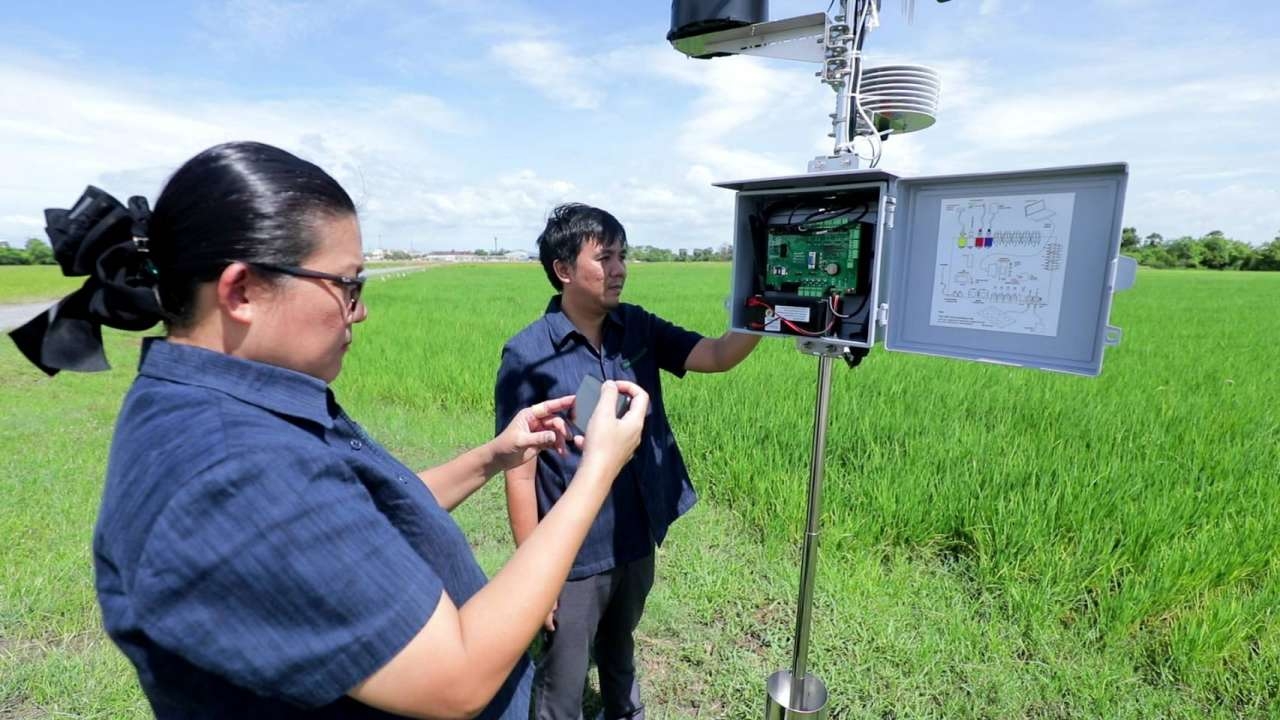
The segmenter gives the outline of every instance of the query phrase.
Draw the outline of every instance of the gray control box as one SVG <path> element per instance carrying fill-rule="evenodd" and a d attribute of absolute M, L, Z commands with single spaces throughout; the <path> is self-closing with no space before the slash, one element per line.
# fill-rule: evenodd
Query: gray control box
<path fill-rule="evenodd" d="M 1120 163 L 1011 172 L 906 178 L 878 169 L 812 173 L 717 184 L 736 191 L 730 324 L 734 331 L 770 336 L 807 337 L 833 347 L 870 348 L 881 340 L 888 349 L 1088 375 L 1099 374 L 1105 346 L 1118 344 L 1121 332 L 1108 324 L 1113 292 L 1132 285 L 1137 264 L 1118 253 L 1128 166 Z"/>

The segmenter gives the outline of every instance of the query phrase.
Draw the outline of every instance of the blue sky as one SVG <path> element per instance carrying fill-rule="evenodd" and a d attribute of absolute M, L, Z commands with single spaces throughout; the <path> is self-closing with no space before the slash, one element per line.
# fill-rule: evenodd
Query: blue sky
<path fill-rule="evenodd" d="M 121 195 L 155 196 L 176 165 L 207 146 L 234 138 L 262 140 L 301 154 L 335 174 L 359 204 L 367 249 L 376 248 L 530 248 L 551 206 L 573 199 L 610 208 L 626 225 L 631 243 L 676 247 L 717 246 L 730 239 L 731 193 L 709 186 L 712 181 L 801 172 L 810 158 L 827 150 L 832 94 L 804 63 L 751 58 L 685 59 L 666 44 L 670 4 L 661 0 L 209 0 L 198 2 L 7 1 L 0 16 L 0 241 L 42 235 L 42 208 L 69 205 L 89 182 Z M 1280 4 L 1258 0 L 1212 3 L 1183 0 L 991 0 L 915 1 L 914 21 L 908 25 L 900 0 L 884 0 L 881 25 L 866 41 L 867 64 L 920 63 L 938 68 L 944 80 L 937 126 L 888 141 L 880 167 L 907 176 L 1126 161 L 1131 169 L 1125 224 L 1171 237 L 1215 230 L 1257 244 L 1280 234 Z M 824 10 L 823 0 L 773 0 L 772 19 Z"/>

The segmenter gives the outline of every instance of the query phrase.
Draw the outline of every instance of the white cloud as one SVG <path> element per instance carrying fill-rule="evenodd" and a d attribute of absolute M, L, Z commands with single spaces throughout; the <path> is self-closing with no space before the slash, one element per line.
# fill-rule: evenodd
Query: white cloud
<path fill-rule="evenodd" d="M 813 79 L 806 66 L 794 65 L 780 67 L 749 57 L 720 58 L 707 62 L 688 61 L 665 49 L 651 66 L 659 73 L 697 89 L 699 93 L 681 114 L 685 118 L 675 142 L 676 150 L 685 161 L 705 167 L 722 179 L 789 174 L 802 170 L 807 158 L 802 155 L 813 147 L 815 142 L 829 150 L 833 142 L 820 136 L 830 126 L 821 120 L 828 107 L 834 107 L 834 94 Z M 783 158 L 779 151 L 784 148 L 793 149 L 801 155 Z"/>
<path fill-rule="evenodd" d="M 42 218 L 36 216 L 26 215 L 18 215 L 7 215 L 0 218 L 0 223 L 9 224 L 34 228 L 43 228 L 45 224 Z"/>
<path fill-rule="evenodd" d="M 303 98 L 256 101 L 230 99 L 193 101 L 155 89 L 113 88 L 83 81 L 73 74 L 0 63 L 0 106 L 25 108 L 21 116 L 11 116 L 0 124 L 0 153 L 6 160 L 0 168 L 0 239 L 27 232 L 30 225 L 17 220 L 40 208 L 64 206 L 73 201 L 86 184 L 98 184 L 121 197 L 138 193 L 154 200 L 163 181 L 181 162 L 206 147 L 225 141 L 253 139 L 281 146 L 322 165 L 344 185 L 363 209 L 372 207 L 364 220 L 376 228 L 383 221 L 380 212 L 397 212 L 404 189 L 452 185 L 440 150 L 458 136 L 470 137 L 472 124 L 436 97 L 371 89 L 349 94 L 341 103 Z"/>
<path fill-rule="evenodd" d="M 406 247 L 412 242 L 416 248 L 471 249 L 488 246 L 491 238 L 496 238 L 500 246 L 507 249 L 529 248 L 545 221 L 547 212 L 557 204 L 575 199 L 576 186 L 564 180 L 543 178 L 532 170 L 524 169 L 502 174 L 488 182 L 462 184 L 442 183 L 414 188 L 402 187 L 394 199 L 383 195 L 368 205 L 365 217 L 377 217 L 377 223 L 366 221 L 365 247 L 382 247 L 384 230 L 400 239 L 393 247 Z"/>
<path fill-rule="evenodd" d="M 245 51 L 278 51 L 310 36 L 333 23 L 342 15 L 353 10 L 360 3 L 338 2 L 331 0 L 222 0 L 214 2 L 206 2 L 196 7 L 196 14 L 204 39 L 216 50 L 229 54 Z"/>
<path fill-rule="evenodd" d="M 625 221 L 632 243 L 671 246 L 715 246 L 732 240 L 733 193 L 711 186 L 711 182 L 803 172 L 808 158 L 830 150 L 831 141 L 818 142 L 828 126 L 822 122 L 821 106 L 835 103 L 830 91 L 813 80 L 805 65 L 791 64 L 776 65 L 748 57 L 719 58 L 709 61 L 688 60 L 662 44 L 626 47 L 600 59 L 599 66 L 641 84 L 666 83 L 667 89 L 651 90 L 679 100 L 661 109 L 677 120 L 672 139 L 657 142 L 666 158 L 661 172 L 629 178 L 598 193 L 599 201 Z M 687 101 L 682 96 L 693 92 Z"/>
<path fill-rule="evenodd" d="M 1206 40 L 1203 46 L 1168 46 L 1137 41 L 1125 33 L 1099 40 L 1086 40 L 1069 49 L 1046 42 L 1038 52 L 1059 61 L 1045 66 L 990 66 L 975 58 L 942 57 L 924 62 L 942 71 L 943 83 L 938 124 L 929 130 L 889 142 L 887 167 L 907 175 L 1006 170 L 1112 161 L 1128 161 L 1131 173 L 1124 224 L 1169 235 L 1200 234 L 1219 228 L 1232 237 L 1256 243 L 1269 241 L 1280 227 L 1275 194 L 1268 188 L 1280 186 L 1280 128 L 1269 119 L 1280 117 L 1280 86 L 1264 71 L 1277 49 L 1242 40 L 1233 44 Z M 903 157 L 899 140 L 913 143 L 911 159 Z"/>
<path fill-rule="evenodd" d="M 1168 239 L 1183 235 L 1199 236 L 1214 230 L 1222 230 L 1228 237 L 1251 240 L 1257 245 L 1280 235 L 1280 188 L 1234 183 L 1208 192 L 1195 188 L 1177 186 L 1140 192 L 1129 204 L 1125 224 L 1137 226 L 1143 235 L 1158 231 Z"/>
<path fill-rule="evenodd" d="M 504 65 L 515 79 L 534 88 L 549 98 L 574 109 L 589 110 L 599 108 L 604 93 L 588 80 L 586 68 L 590 67 L 584 58 L 576 57 L 562 45 L 551 41 L 530 39 L 505 43 L 492 48 L 493 57 Z"/>

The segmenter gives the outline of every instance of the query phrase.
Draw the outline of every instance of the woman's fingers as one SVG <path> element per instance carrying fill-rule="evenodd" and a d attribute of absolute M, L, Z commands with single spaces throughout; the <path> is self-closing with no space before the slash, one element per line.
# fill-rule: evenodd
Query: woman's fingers
<path fill-rule="evenodd" d="M 555 437 L 553 443 L 556 450 L 559 454 L 564 454 L 566 450 L 566 441 L 569 436 L 568 428 L 565 420 L 557 415 L 547 419 L 544 424 L 553 432 Z"/>
<path fill-rule="evenodd" d="M 574 395 L 567 395 L 538 403 L 530 408 L 535 418 L 542 419 L 555 415 L 572 407 L 575 397 Z"/>
<path fill-rule="evenodd" d="M 647 413 L 649 402 L 649 395 L 638 385 L 629 381 L 620 380 L 616 382 L 619 392 L 626 394 L 630 397 L 630 406 L 622 418 L 639 418 L 642 423 Z"/>

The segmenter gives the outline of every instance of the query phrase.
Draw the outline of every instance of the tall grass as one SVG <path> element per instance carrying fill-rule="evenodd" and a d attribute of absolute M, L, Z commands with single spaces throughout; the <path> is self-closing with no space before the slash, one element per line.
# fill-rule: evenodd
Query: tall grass
<path fill-rule="evenodd" d="M 1183 688 L 1205 702 L 1258 710 L 1280 695 L 1280 396 L 1274 340 L 1280 333 L 1280 275 L 1144 271 L 1135 290 L 1117 296 L 1112 321 L 1126 330 L 1123 345 L 1109 351 L 1102 377 L 1092 379 L 876 351 L 854 373 L 836 368 L 827 445 L 823 563 L 840 564 L 842 555 L 871 548 L 941 561 L 992 612 L 1013 619 L 1032 648 L 1064 633 L 1085 648 L 1122 657 L 1150 684 Z M 794 351 L 790 340 L 773 340 L 731 374 L 666 382 L 669 412 L 702 495 L 731 509 L 767 543 L 797 543 L 803 522 L 817 362 Z M 379 297 L 351 360 L 362 370 L 343 377 L 346 392 L 386 403 L 430 406 L 447 411 L 488 410 L 501 342 L 539 314 L 550 292 L 539 267 L 464 267 L 398 282 Z M 724 330 L 725 265 L 633 265 L 625 298 L 706 334 Z"/>
<path fill-rule="evenodd" d="M 1102 377 L 1089 379 L 876 351 L 854 372 L 835 368 L 812 667 L 827 680 L 838 717 L 1280 717 L 1280 394 L 1273 339 L 1280 335 L 1280 275 L 1200 272 L 1142 272 L 1136 289 L 1118 296 L 1112 322 L 1125 329 L 1124 343 L 1108 353 Z M 811 435 L 816 363 L 783 340 L 770 340 L 733 373 L 665 380 L 669 411 L 704 503 L 675 527 L 658 563 L 660 578 L 640 633 L 642 676 L 653 717 L 741 718 L 761 712 L 764 675 L 787 664 Z M 106 336 L 114 372 L 45 380 L 7 343 L 0 343 L 0 716 L 128 717 L 146 713 L 132 670 L 100 632 L 93 594 L 89 545 L 113 419 L 136 362 L 137 336 L 112 332 Z M 372 279 L 367 293 L 371 309 L 337 385 L 338 398 L 384 443 L 414 465 L 440 459 L 492 431 L 492 384 L 503 341 L 540 314 L 551 291 L 539 267 L 448 267 L 395 280 Z M 726 265 L 633 265 L 625 298 L 708 335 L 725 329 Z M 462 507 L 460 521 L 490 570 L 510 551 L 499 482 Z"/>

